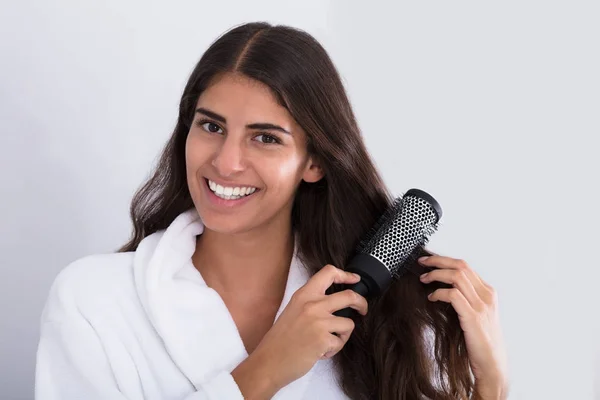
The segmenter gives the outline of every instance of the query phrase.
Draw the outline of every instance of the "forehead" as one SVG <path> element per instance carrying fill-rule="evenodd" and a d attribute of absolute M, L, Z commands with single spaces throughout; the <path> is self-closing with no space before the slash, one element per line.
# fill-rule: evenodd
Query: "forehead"
<path fill-rule="evenodd" d="M 205 107 L 225 117 L 228 123 L 237 121 L 245 123 L 249 123 L 258 121 L 275 123 L 285 128 L 298 129 L 293 118 L 285 107 L 280 105 L 268 86 L 260 82 L 239 74 L 227 73 L 214 78 L 198 99 L 197 107 Z"/>

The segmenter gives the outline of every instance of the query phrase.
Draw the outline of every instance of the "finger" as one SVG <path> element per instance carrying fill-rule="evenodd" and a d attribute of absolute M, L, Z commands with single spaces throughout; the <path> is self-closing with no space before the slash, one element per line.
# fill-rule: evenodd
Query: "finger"
<path fill-rule="evenodd" d="M 469 318 L 473 316 L 475 312 L 459 289 L 455 288 L 448 289 L 442 288 L 443 289 L 438 289 L 431 293 L 428 297 L 429 300 L 434 302 L 437 301 L 442 301 L 447 303 L 451 303 L 453 307 L 461 318 Z"/>
<path fill-rule="evenodd" d="M 334 283 L 341 284 L 350 284 L 357 283 L 360 279 L 359 275 L 342 270 L 330 264 L 328 264 L 311 277 L 305 286 L 306 291 L 315 292 L 323 295 L 327 289 Z"/>
<path fill-rule="evenodd" d="M 467 300 L 473 309 L 481 311 L 485 305 L 483 301 L 477 293 L 472 283 L 463 270 L 449 269 L 436 269 L 420 276 L 420 278 L 423 283 L 429 283 L 433 281 L 438 281 L 451 284 L 461 292 Z"/>
<path fill-rule="evenodd" d="M 349 307 L 353 308 L 362 315 L 366 315 L 368 311 L 368 302 L 364 297 L 350 289 L 347 289 L 327 296 L 322 300 L 325 304 L 326 309 L 329 314 L 339 310 Z"/>
<path fill-rule="evenodd" d="M 485 288 L 483 291 L 484 295 L 481 297 L 485 304 L 494 306 L 497 302 L 497 293 L 494 287 L 482 280 L 483 284 Z"/>
<path fill-rule="evenodd" d="M 340 337 L 332 333 L 327 333 L 327 336 L 324 341 L 325 345 L 320 354 L 319 355 L 321 359 L 330 358 L 342 349 L 345 343 L 345 341 Z"/>
<path fill-rule="evenodd" d="M 351 334 L 355 327 L 354 321 L 348 318 L 333 316 L 327 320 L 328 327 L 328 331 L 333 334 L 336 334 L 343 341 L 342 346 L 347 342 Z"/>
<path fill-rule="evenodd" d="M 479 275 L 462 259 L 456 259 L 444 256 L 434 255 L 423 260 L 419 258 L 419 261 L 422 265 L 444 269 L 455 269 L 464 271 L 466 275 L 469 279 L 478 295 L 481 297 L 485 296 L 486 289 Z"/>

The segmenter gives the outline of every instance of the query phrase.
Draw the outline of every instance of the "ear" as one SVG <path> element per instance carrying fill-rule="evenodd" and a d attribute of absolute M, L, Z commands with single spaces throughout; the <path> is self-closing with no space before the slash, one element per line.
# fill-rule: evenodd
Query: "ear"
<path fill-rule="evenodd" d="M 309 183 L 313 183 L 318 181 L 323 178 L 324 172 L 320 165 L 312 158 L 314 157 L 310 157 L 307 161 L 306 167 L 302 177 L 303 180 Z"/>

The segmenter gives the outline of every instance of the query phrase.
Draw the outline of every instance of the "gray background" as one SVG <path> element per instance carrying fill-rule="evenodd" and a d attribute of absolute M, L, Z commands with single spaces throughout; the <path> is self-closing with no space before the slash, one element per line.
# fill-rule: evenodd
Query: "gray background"
<path fill-rule="evenodd" d="M 0 390 L 2 399 L 31 399 L 41 310 L 54 277 L 68 263 L 87 254 L 110 252 L 125 242 L 129 234 L 128 205 L 134 191 L 150 171 L 175 122 L 179 97 L 195 63 L 213 39 L 235 24 L 255 20 L 293 25 L 311 32 L 327 48 L 343 76 L 369 149 L 390 188 L 398 195 L 415 186 L 429 192 L 440 201 L 445 213 L 439 232 L 431 239 L 430 248 L 438 253 L 466 260 L 499 291 L 501 317 L 509 352 L 513 399 L 599 399 L 600 350 L 594 335 L 598 336 L 599 197 L 600 17 L 598 2 L 550 1 L 368 3 L 361 1 L 244 2 L 72 1 L 36 1 L 2 2 L 0 13 L 0 186 L 2 190 L 0 216 Z"/>

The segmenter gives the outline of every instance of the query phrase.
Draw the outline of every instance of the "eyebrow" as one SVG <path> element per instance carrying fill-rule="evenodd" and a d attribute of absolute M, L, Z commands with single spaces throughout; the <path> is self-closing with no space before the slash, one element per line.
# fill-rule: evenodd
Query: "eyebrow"
<path fill-rule="evenodd" d="M 263 123 L 254 123 L 246 125 L 246 128 L 253 129 L 273 130 L 280 131 L 291 136 L 291 132 L 275 124 L 262 122 Z M 202 107 L 196 109 L 196 113 L 203 114 L 207 116 L 225 124 L 226 122 L 226 118 L 214 112 Z"/>

